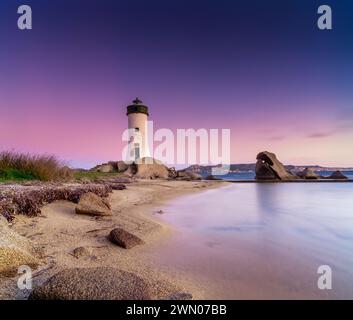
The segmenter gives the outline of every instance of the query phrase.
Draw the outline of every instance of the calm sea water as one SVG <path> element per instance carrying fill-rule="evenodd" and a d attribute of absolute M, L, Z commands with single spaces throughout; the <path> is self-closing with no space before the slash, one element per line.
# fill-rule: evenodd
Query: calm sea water
<path fill-rule="evenodd" d="M 177 234 L 171 237 L 152 254 L 156 263 L 181 273 L 185 280 L 194 281 L 203 291 L 206 298 L 236 299 L 241 298 L 300 298 L 304 299 L 353 298 L 353 183 L 321 183 L 305 184 L 301 183 L 281 184 L 276 183 L 260 184 L 235 184 L 176 199 L 163 209 L 165 213 L 160 217 L 177 228 Z M 320 275 L 317 273 L 319 265 L 329 265 L 332 270 L 332 290 L 318 290 L 317 282 Z"/>
<path fill-rule="evenodd" d="M 242 172 L 240 173 L 230 173 L 226 175 L 220 176 L 216 176 L 224 180 L 254 180 L 255 178 L 255 173 L 253 172 Z M 331 175 L 333 171 L 319 171 L 321 172 L 317 172 L 317 174 L 324 176 L 329 176 Z M 347 176 L 349 179 L 353 179 L 353 171 L 346 171 L 342 173 Z"/>

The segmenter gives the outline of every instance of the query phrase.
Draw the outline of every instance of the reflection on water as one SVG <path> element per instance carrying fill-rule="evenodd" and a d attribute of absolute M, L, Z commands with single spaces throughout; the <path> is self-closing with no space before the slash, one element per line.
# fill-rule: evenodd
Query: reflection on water
<path fill-rule="evenodd" d="M 183 272 L 185 276 L 193 278 L 207 291 L 206 298 L 353 298 L 353 183 L 308 184 L 294 183 L 288 184 L 269 183 L 265 184 L 233 184 L 229 186 L 177 199 L 164 209 L 166 213 L 161 217 L 182 232 L 168 240 L 158 251 L 152 253 L 158 263 Z M 324 291 L 317 288 L 317 268 L 324 264 L 331 266 L 333 273 L 333 289 Z"/>

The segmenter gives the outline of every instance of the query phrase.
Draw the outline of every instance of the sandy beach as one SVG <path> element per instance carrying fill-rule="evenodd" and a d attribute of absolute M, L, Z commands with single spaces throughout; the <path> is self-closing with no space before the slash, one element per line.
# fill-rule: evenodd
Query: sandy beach
<path fill-rule="evenodd" d="M 107 217 L 94 217 L 75 214 L 75 204 L 67 201 L 57 201 L 43 207 L 39 216 L 35 217 L 29 217 L 17 214 L 12 226 L 12 230 L 31 240 L 41 252 L 40 266 L 33 273 L 33 287 L 43 283 L 53 275 L 62 270 L 75 267 L 113 267 L 135 273 L 148 281 L 154 291 L 154 296 L 158 299 L 163 299 L 177 292 L 184 292 L 191 293 L 194 299 L 203 299 L 202 290 L 189 280 L 185 282 L 182 275 L 165 269 L 161 270 L 152 263 L 147 252 L 156 248 L 172 233 L 177 231 L 160 219 L 159 208 L 170 200 L 178 196 L 200 192 L 204 190 L 219 187 L 227 184 L 227 182 L 213 181 L 190 181 L 140 180 L 127 185 L 127 189 L 114 191 L 109 196 L 113 214 Z M 116 227 L 122 227 L 143 239 L 145 244 L 126 250 L 111 243 L 107 238 L 108 233 Z M 18 290 L 17 285 L 17 277 L 9 278 L 2 277 L 0 287 L 0 299 L 26 299 L 30 292 L 26 290 Z M 91 254 L 76 258 L 72 251 L 79 247 L 86 247 Z"/>

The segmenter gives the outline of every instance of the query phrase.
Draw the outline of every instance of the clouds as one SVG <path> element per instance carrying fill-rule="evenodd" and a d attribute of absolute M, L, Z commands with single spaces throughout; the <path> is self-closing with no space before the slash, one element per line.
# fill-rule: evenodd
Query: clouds
<path fill-rule="evenodd" d="M 328 131 L 326 132 L 317 132 L 309 134 L 305 137 L 309 138 L 325 138 L 331 136 L 336 132 L 334 131 Z"/>
<path fill-rule="evenodd" d="M 268 128 L 257 130 L 257 134 L 261 136 L 268 141 L 281 141 L 290 140 L 295 137 L 302 139 L 322 139 L 331 137 L 336 135 L 349 133 L 353 133 L 353 122 L 339 122 L 335 125 L 324 129 L 319 129 L 319 125 L 309 127 L 308 125 L 301 127 L 296 125 L 292 126 L 288 126 L 285 128 Z M 320 127 L 327 127 L 327 125 L 321 124 Z"/>
<path fill-rule="evenodd" d="M 333 129 L 322 131 L 312 132 L 305 136 L 308 138 L 325 138 L 333 136 L 337 134 L 351 132 L 353 132 L 353 122 L 339 122 Z"/>

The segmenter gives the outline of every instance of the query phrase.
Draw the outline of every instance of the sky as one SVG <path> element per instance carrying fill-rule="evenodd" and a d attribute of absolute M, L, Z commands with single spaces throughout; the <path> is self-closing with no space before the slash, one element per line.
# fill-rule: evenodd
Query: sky
<path fill-rule="evenodd" d="M 137 96 L 148 106 L 155 128 L 231 129 L 231 163 L 253 163 L 258 152 L 268 150 L 276 153 L 281 161 L 287 164 L 318 164 L 326 166 L 353 166 L 353 2 L 349 0 L 244 1 L 232 0 L 136 0 L 122 1 L 34 0 L 30 1 L 2 0 L 0 4 L 0 150 L 8 149 L 24 152 L 54 154 L 72 166 L 88 168 L 102 162 L 120 159 L 123 146 L 121 136 L 127 125 L 126 107 Z M 22 31 L 17 28 L 17 7 L 22 4 L 30 5 L 33 12 L 33 29 Z M 331 5 L 333 13 L 333 30 L 319 30 L 317 26 L 317 8 L 323 4 Z"/>

